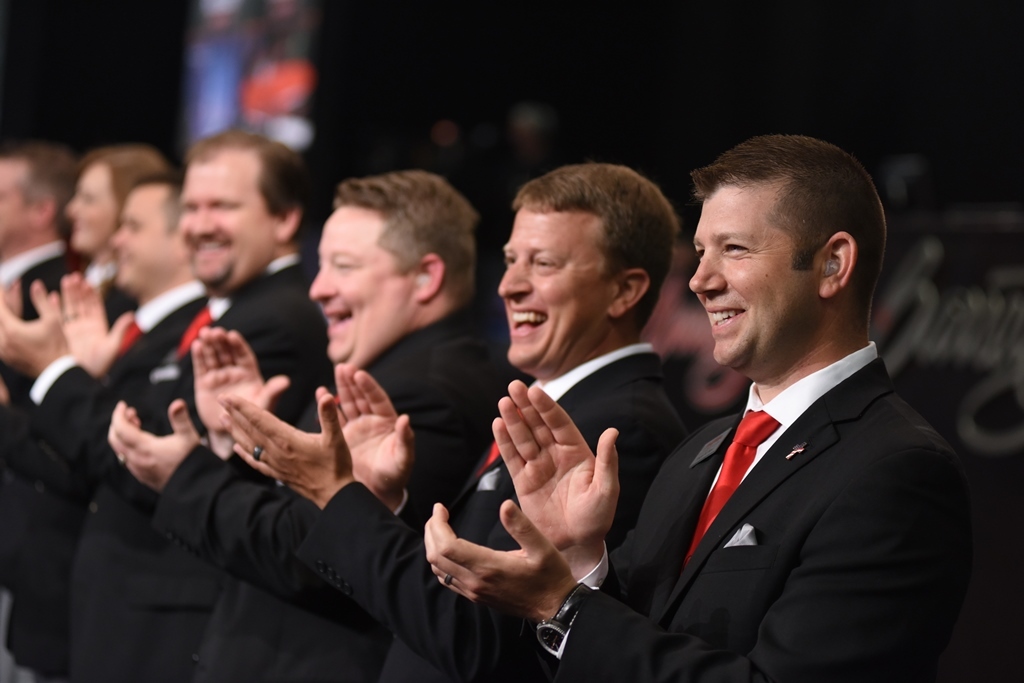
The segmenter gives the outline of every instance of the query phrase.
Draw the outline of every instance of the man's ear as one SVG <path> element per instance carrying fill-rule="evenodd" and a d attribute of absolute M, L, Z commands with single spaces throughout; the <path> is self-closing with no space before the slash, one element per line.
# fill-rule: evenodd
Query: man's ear
<path fill-rule="evenodd" d="M 421 258 L 414 270 L 414 283 L 413 298 L 418 303 L 427 303 L 439 294 L 444 284 L 445 272 L 445 263 L 436 253 L 429 253 Z"/>
<path fill-rule="evenodd" d="M 302 215 L 302 210 L 298 208 L 294 208 L 287 211 L 277 217 L 278 221 L 274 229 L 274 235 L 276 242 L 280 245 L 289 244 L 295 240 L 299 229 L 301 225 Z"/>
<path fill-rule="evenodd" d="M 51 197 L 45 197 L 32 201 L 29 205 L 29 209 L 32 220 L 33 228 L 37 230 L 50 229 L 54 227 L 56 223 L 57 213 L 57 202 Z"/>
<path fill-rule="evenodd" d="M 614 319 L 621 318 L 634 309 L 637 304 L 650 288 L 650 276 L 643 268 L 630 268 L 622 271 L 612 278 L 612 283 L 615 288 L 612 300 L 608 308 L 608 315 Z"/>
<path fill-rule="evenodd" d="M 849 286 L 858 257 L 858 248 L 855 239 L 847 232 L 841 231 L 834 234 L 822 248 L 817 255 L 814 265 L 819 274 L 819 295 L 823 298 L 832 298 Z"/>

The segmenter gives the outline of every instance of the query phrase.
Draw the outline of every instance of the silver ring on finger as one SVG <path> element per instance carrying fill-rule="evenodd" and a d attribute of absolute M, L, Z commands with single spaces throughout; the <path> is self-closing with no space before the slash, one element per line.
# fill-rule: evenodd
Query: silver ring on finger
<path fill-rule="evenodd" d="M 453 578 L 452 574 L 448 573 L 444 577 L 443 581 L 444 585 L 449 586 L 451 586 L 453 579 Z"/>
<path fill-rule="evenodd" d="M 264 447 L 257 445 L 253 447 L 252 456 L 255 461 L 260 461 L 261 456 L 264 452 Z"/>

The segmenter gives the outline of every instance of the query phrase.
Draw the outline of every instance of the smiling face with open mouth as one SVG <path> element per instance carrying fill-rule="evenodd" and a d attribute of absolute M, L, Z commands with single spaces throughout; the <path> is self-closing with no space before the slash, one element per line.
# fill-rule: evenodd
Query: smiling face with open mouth
<path fill-rule="evenodd" d="M 620 344 L 615 334 L 608 312 L 617 290 L 614 278 L 608 276 L 602 245 L 604 238 L 600 220 L 596 215 L 580 212 L 538 212 L 522 209 L 517 213 L 510 240 L 504 247 L 506 271 L 499 287 L 499 295 L 504 299 L 510 333 L 509 362 L 516 367 L 542 381 L 556 378 L 585 362 L 617 348 Z"/>
<path fill-rule="evenodd" d="M 715 344 L 714 357 L 718 363 L 736 369 L 759 384 L 779 382 L 815 355 L 810 351 L 820 345 L 821 330 L 816 269 L 794 270 L 793 265 L 795 244 L 791 234 L 770 222 L 778 188 L 769 185 L 750 187 L 723 186 L 704 202 L 694 241 L 700 263 L 689 285 L 707 311 Z"/>
<path fill-rule="evenodd" d="M 348 362 L 364 368 L 412 330 L 416 313 L 414 296 L 416 273 L 412 270 L 402 271 L 394 254 L 379 245 L 379 240 L 385 224 L 382 215 L 374 210 L 353 206 L 342 206 L 334 211 L 324 226 L 319 247 L 319 271 L 310 288 L 310 298 L 320 303 L 328 324 L 328 355 L 333 363 Z"/>
<path fill-rule="evenodd" d="M 207 158 L 191 162 L 187 169 L 182 194 L 182 213 L 180 227 L 190 248 L 194 273 L 213 296 L 227 296 L 263 273 L 274 258 L 279 244 L 287 243 L 294 231 L 286 217 L 271 214 L 258 186 L 262 163 L 254 151 L 230 148 L 221 150 Z"/>

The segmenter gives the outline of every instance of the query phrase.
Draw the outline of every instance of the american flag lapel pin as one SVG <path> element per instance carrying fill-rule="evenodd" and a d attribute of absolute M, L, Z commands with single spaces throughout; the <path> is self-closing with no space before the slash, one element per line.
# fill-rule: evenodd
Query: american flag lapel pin
<path fill-rule="evenodd" d="M 805 450 L 808 445 L 808 442 L 802 442 L 793 446 L 791 452 L 784 459 L 790 460 L 796 455 L 801 453 Z"/>

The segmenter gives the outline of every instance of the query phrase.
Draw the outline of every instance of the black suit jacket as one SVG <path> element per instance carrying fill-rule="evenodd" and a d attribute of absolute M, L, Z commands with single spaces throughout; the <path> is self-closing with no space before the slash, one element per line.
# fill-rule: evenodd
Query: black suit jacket
<path fill-rule="evenodd" d="M 425 559 L 422 532 L 399 521 L 362 486 L 352 485 L 341 490 L 324 510 L 299 552 L 299 557 L 387 626 L 397 637 L 386 662 L 381 681 L 514 681 L 543 679 L 547 674 L 531 643 L 532 632 L 523 633 L 523 622 L 472 604 L 439 585 Z M 623 358 L 593 373 L 568 391 L 559 402 L 573 418 L 592 449 L 606 428 L 619 428 L 618 448 L 623 496 L 613 532 L 620 537 L 632 526 L 640 501 L 665 457 L 686 431 L 662 390 L 659 358 L 651 353 Z M 504 551 L 518 547 L 501 525 L 497 511 L 503 501 L 514 496 L 514 487 L 501 459 L 479 478 L 473 478 L 451 510 L 451 525 L 460 537 Z"/>
<path fill-rule="evenodd" d="M 573 625 L 561 662 L 557 680 L 715 681 L 935 681 L 937 658 L 947 641 L 968 583 L 971 549 L 967 488 L 961 465 L 949 446 L 895 393 L 880 359 L 861 370 L 816 401 L 773 445 L 725 505 L 681 574 L 680 569 L 702 505 L 738 421 L 735 417 L 710 423 L 674 452 L 651 488 L 633 535 L 611 559 L 624 603 L 596 593 L 583 605 Z M 753 527 L 757 545 L 725 546 L 745 523 Z"/>
<path fill-rule="evenodd" d="M 33 482 L 33 491 L 46 502 L 47 514 L 34 514 L 32 531 L 19 557 L 17 590 L 11 620 L 10 647 L 18 661 L 42 672 L 66 674 L 68 670 L 69 634 L 74 649 L 71 653 L 73 678 L 87 681 L 101 679 L 116 669 L 90 669 L 97 623 L 102 619 L 118 620 L 116 604 L 103 598 L 136 589 L 123 582 L 115 561 L 113 570 L 100 562 L 93 576 L 78 580 L 78 588 L 71 590 L 70 574 L 75 550 L 80 540 L 88 558 L 91 547 L 107 541 L 104 519 L 130 525 L 133 513 L 112 490 L 119 487 L 143 497 L 152 495 L 117 464 L 115 458 L 91 460 L 85 457 L 84 434 L 103 433 L 117 399 L 131 400 L 148 390 L 151 369 L 172 356 L 182 332 L 205 302 L 196 299 L 168 315 L 113 364 L 107 377 L 100 382 L 76 367 L 61 377 L 32 415 L 25 441 L 12 450 L 10 465 Z M 208 576 L 212 588 L 216 588 L 216 574 L 175 548 L 164 559 L 167 567 L 190 566 L 193 573 Z M 205 615 L 189 614 L 183 629 L 201 628 Z M 76 524 L 60 523 L 63 518 L 76 520 Z M 55 510 L 65 511 L 61 518 L 54 515 Z M 81 534 L 83 518 L 88 518 Z M 167 647 L 174 652 L 174 642 Z"/>
<path fill-rule="evenodd" d="M 27 415 L 7 413 L 0 421 L 0 428 L 4 433 L 0 440 L 0 516 L 4 530 L 0 533 L 0 584 L 21 595 L 21 605 L 12 616 L 8 644 L 22 665 L 48 675 L 59 675 L 67 671 L 66 583 L 52 592 L 53 601 L 37 603 L 31 589 L 24 585 L 26 579 L 38 580 L 55 575 L 66 574 L 68 558 L 64 552 L 56 552 L 46 557 L 40 570 L 29 576 L 23 574 L 24 557 L 31 545 L 37 548 L 51 546 L 41 541 L 40 534 L 61 539 L 73 538 L 81 523 L 80 507 L 53 498 L 35 482 L 8 468 L 4 463 L 15 458 L 15 445 L 27 437 Z M 26 270 L 21 276 L 22 318 L 32 321 L 39 316 L 30 298 L 30 283 L 40 279 L 49 291 L 59 290 L 60 280 L 67 271 L 65 256 L 59 255 L 43 261 Z M 12 406 L 19 410 L 30 411 L 32 407 L 28 394 L 33 381 L 0 361 L 0 376 L 10 392 Z M 29 602 L 33 609 L 46 608 L 46 613 L 35 618 L 29 630 L 23 622 Z M 41 657 L 35 652 L 37 648 L 47 654 Z"/>
<path fill-rule="evenodd" d="M 199 654 L 205 665 L 199 680 L 219 681 L 229 674 L 252 680 L 376 680 L 390 636 L 357 607 L 294 559 L 293 554 L 320 512 L 313 504 L 287 489 L 251 481 L 201 447 L 179 467 L 162 494 L 153 522 L 154 527 L 238 578 L 227 585 L 221 602 L 238 606 L 236 613 L 215 614 Z M 489 438 L 489 422 L 502 389 L 484 347 L 471 336 L 469 321 L 460 313 L 406 336 L 367 368 L 389 394 L 398 412 L 408 414 L 416 434 L 417 461 L 410 486 L 417 496 L 430 500 L 451 498 Z M 308 431 L 318 431 L 314 403 L 299 426 Z M 246 630 L 238 631 L 239 615 L 245 615 Z M 292 627 L 282 631 L 283 621 Z M 334 623 L 323 621 L 328 614 Z"/>
<path fill-rule="evenodd" d="M 82 461 L 89 472 L 102 477 L 105 485 L 99 490 L 83 532 L 73 571 L 72 678 L 86 680 L 117 680 L 178 681 L 191 678 L 206 666 L 199 649 L 212 611 L 224 611 L 222 572 L 186 552 L 150 527 L 150 514 L 157 497 L 118 466 L 114 455 L 104 441 L 109 410 L 104 421 L 96 424 Z M 305 391 L 307 396 L 328 379 L 331 370 L 326 359 L 326 329 L 320 310 L 306 297 L 305 282 L 296 266 L 256 280 L 233 295 L 231 307 L 215 324 L 239 331 L 253 347 L 265 376 L 289 374 L 294 391 Z M 191 358 L 176 359 L 177 338 L 168 356 L 146 375 L 152 385 L 128 402 L 138 406 L 148 428 L 159 433 L 167 433 L 166 405 L 178 395 L 193 404 Z M 39 411 L 51 400 L 63 403 L 66 411 L 86 379 L 69 371 L 55 383 Z M 298 413 L 286 394 L 277 408 L 289 417 Z M 242 634 L 247 624 L 236 622 Z"/>
<path fill-rule="evenodd" d="M 293 424 L 299 419 L 318 386 L 328 385 L 332 378 L 332 368 L 326 356 L 327 339 L 325 322 L 319 307 L 308 298 L 307 284 L 299 266 L 293 265 L 269 275 L 264 275 L 245 285 L 231 296 L 231 307 L 212 325 L 240 332 L 252 348 L 264 378 L 286 374 L 292 382 L 277 402 L 275 414 Z M 160 369 L 162 379 L 149 394 L 144 404 L 138 406 L 143 423 L 158 433 L 170 433 L 166 409 L 173 399 L 182 398 L 193 407 L 194 403 L 193 385 L 194 373 L 190 354 L 185 354 L 181 359 Z M 192 408 L 193 420 L 201 430 L 202 424 Z"/>
<path fill-rule="evenodd" d="M 11 423 L 0 438 L 0 485 L 0 520 L 4 520 L 4 533 L 0 535 L 0 585 L 10 586 L 14 579 L 14 566 L 22 544 L 27 535 L 30 516 L 28 511 L 36 500 L 30 484 L 10 470 L 6 464 L 13 450 L 13 440 L 19 427 Z M 67 272 L 63 256 L 58 256 L 39 263 L 26 271 L 20 279 L 22 294 L 22 315 L 25 320 L 32 320 L 38 317 L 29 295 L 31 283 L 37 279 L 42 280 L 49 291 L 59 290 L 60 278 Z M 33 408 L 28 395 L 33 380 L 27 377 L 0 361 L 0 378 L 7 386 L 10 394 L 12 407 L 27 411 Z"/>

